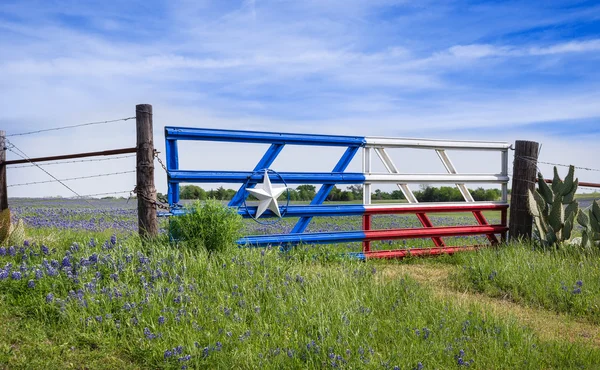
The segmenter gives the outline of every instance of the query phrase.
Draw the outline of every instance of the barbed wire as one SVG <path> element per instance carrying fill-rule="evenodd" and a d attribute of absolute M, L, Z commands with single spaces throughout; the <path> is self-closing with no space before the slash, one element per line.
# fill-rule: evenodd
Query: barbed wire
<path fill-rule="evenodd" d="M 570 167 L 571 165 L 560 164 L 556 163 L 540 161 L 538 161 L 538 163 L 550 165 L 565 167 Z M 579 169 L 583 170 L 600 172 L 600 169 L 596 169 L 587 167 L 573 166 L 575 169 Z"/>
<path fill-rule="evenodd" d="M 66 129 L 86 126 L 102 124 L 111 123 L 122 121 L 125 121 L 137 118 L 135 117 L 130 117 L 111 120 L 92 122 L 66 126 L 38 130 L 20 133 L 6 135 L 6 137 L 19 136 L 29 135 L 44 132 L 62 130 Z"/>
<path fill-rule="evenodd" d="M 131 171 L 126 171 L 109 173 L 105 173 L 93 175 L 78 177 L 62 179 L 49 180 L 32 182 L 15 184 L 8 185 L 7 187 L 24 186 L 29 185 L 49 183 L 64 181 L 82 180 L 83 179 L 95 178 L 107 176 L 111 176 L 123 174 L 135 173 L 137 170 L 129 170 Z"/>
<path fill-rule="evenodd" d="M 90 162 L 94 162 L 114 160 L 127 158 L 131 158 L 136 156 L 136 154 L 130 154 L 132 155 L 117 156 L 106 158 L 90 159 L 86 159 L 69 161 L 59 160 L 61 161 L 50 162 L 39 164 L 39 166 L 43 166 L 74 163 Z M 21 168 L 26 168 L 33 167 L 33 164 L 26 164 L 28 165 L 12 166 L 6 168 L 12 169 Z"/>
<path fill-rule="evenodd" d="M 90 197 L 107 195 L 126 194 L 130 194 L 133 192 L 130 190 L 127 190 L 123 191 L 110 192 L 91 194 L 82 195 L 79 197 L 83 198 L 87 198 Z"/>
<path fill-rule="evenodd" d="M 81 195 L 50 173 L 49 172 L 30 160 L 30 158 L 21 150 L 15 145 L 6 138 L 6 142 L 10 145 L 6 149 L 33 164 L 48 175 L 54 179 L 66 188 L 77 196 L 81 198 Z M 86 200 L 86 201 L 92 208 L 97 209 L 96 207 Z M 14 151 L 17 150 L 18 152 Z"/>

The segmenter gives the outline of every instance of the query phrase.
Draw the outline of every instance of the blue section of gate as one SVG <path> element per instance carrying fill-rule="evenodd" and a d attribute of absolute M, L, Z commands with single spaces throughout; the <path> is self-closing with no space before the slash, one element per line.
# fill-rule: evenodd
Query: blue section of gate
<path fill-rule="evenodd" d="M 190 183 L 238 183 L 243 184 L 229 203 L 230 207 L 240 207 L 248 194 L 245 184 L 251 187 L 262 181 L 264 174 L 257 172 L 271 166 L 285 145 L 293 145 L 335 147 L 346 147 L 347 149 L 331 172 L 282 172 L 268 174 L 272 183 L 282 183 L 284 179 L 287 184 L 318 184 L 322 185 L 309 206 L 288 206 L 285 217 L 300 217 L 291 235 L 285 238 L 287 242 L 304 241 L 302 234 L 314 216 L 341 216 L 362 215 L 366 209 L 361 205 L 334 206 L 322 205 L 335 184 L 362 184 L 366 181 L 364 173 L 348 173 L 344 172 L 360 148 L 365 146 L 367 140 L 363 137 L 266 132 L 178 127 L 167 126 L 165 130 L 168 182 L 168 198 L 172 215 L 179 215 L 184 213 L 179 204 L 179 184 L 183 182 Z M 270 146 L 252 171 L 214 171 L 180 170 L 178 160 L 179 156 L 177 142 L 181 140 L 208 141 L 243 143 L 270 144 Z M 243 239 L 243 245 L 250 241 L 262 246 L 261 237 L 271 241 L 270 235 L 250 236 Z M 238 208 L 238 213 L 245 217 L 253 217 L 256 213 L 256 207 Z M 276 217 L 271 211 L 267 211 L 260 217 Z M 349 238 L 356 241 L 362 234 L 357 233 Z M 342 239 L 347 238 L 345 234 Z"/>

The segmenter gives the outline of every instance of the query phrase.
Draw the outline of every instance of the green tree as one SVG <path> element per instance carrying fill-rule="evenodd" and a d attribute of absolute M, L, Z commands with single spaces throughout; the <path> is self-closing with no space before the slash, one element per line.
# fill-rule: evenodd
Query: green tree
<path fill-rule="evenodd" d="M 313 199 L 316 194 L 316 190 L 315 186 L 311 185 L 301 185 L 297 187 L 297 192 L 298 190 L 300 200 L 304 201 L 308 201 Z"/>
<path fill-rule="evenodd" d="M 191 199 L 206 200 L 207 198 L 207 194 L 205 190 L 198 186 L 194 185 L 186 185 L 180 187 L 180 198 L 183 199 Z"/>

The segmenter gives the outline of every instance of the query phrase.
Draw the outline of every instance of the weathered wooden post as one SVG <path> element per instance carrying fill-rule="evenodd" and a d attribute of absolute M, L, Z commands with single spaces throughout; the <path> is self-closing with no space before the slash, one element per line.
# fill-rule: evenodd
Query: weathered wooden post
<path fill-rule="evenodd" d="M 154 156 L 153 133 L 152 105 L 146 104 L 138 104 L 136 108 L 137 153 L 137 180 L 136 191 L 138 203 L 138 219 L 139 235 L 144 239 L 152 238 L 158 235 L 158 226 L 156 204 L 156 190 L 154 180 Z"/>
<path fill-rule="evenodd" d="M 539 148 L 539 143 L 530 141 L 516 141 L 515 146 L 510 210 L 509 225 L 509 236 L 510 240 L 517 240 L 523 238 L 530 239 L 532 234 L 533 219 L 528 210 L 528 190 L 534 191 L 536 185 L 537 173 L 537 164 Z"/>
<path fill-rule="evenodd" d="M 0 212 L 1 212 L 8 208 L 7 186 L 6 169 L 6 135 L 4 130 L 0 130 Z"/>

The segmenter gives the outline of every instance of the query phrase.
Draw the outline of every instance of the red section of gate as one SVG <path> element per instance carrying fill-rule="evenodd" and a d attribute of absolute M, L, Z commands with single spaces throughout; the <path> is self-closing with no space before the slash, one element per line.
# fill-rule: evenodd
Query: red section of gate
<path fill-rule="evenodd" d="M 471 250 L 481 247 L 481 245 L 468 246 L 464 247 L 446 246 L 442 240 L 442 237 L 481 235 L 486 235 L 493 246 L 498 240 L 495 234 L 500 234 L 504 242 L 508 230 L 507 219 L 507 213 L 508 205 L 504 203 L 488 203 L 484 204 L 470 203 L 461 203 L 459 204 L 437 204 L 433 205 L 415 204 L 399 206 L 368 206 L 363 217 L 363 228 L 365 235 L 363 246 L 363 252 L 366 258 L 400 258 L 408 256 L 419 256 L 443 254 L 451 254 L 458 251 Z M 371 230 L 371 216 L 379 214 L 415 214 L 422 223 L 423 228 L 381 230 Z M 434 241 L 436 247 L 430 248 L 375 251 L 371 251 L 370 242 L 376 240 L 410 239 L 417 238 L 429 238 Z M 473 212 L 479 225 L 465 226 L 433 226 L 426 213 L 455 213 L 458 212 Z M 500 224 L 491 226 L 481 211 L 501 211 Z M 435 241 L 439 241 L 440 245 Z"/>

